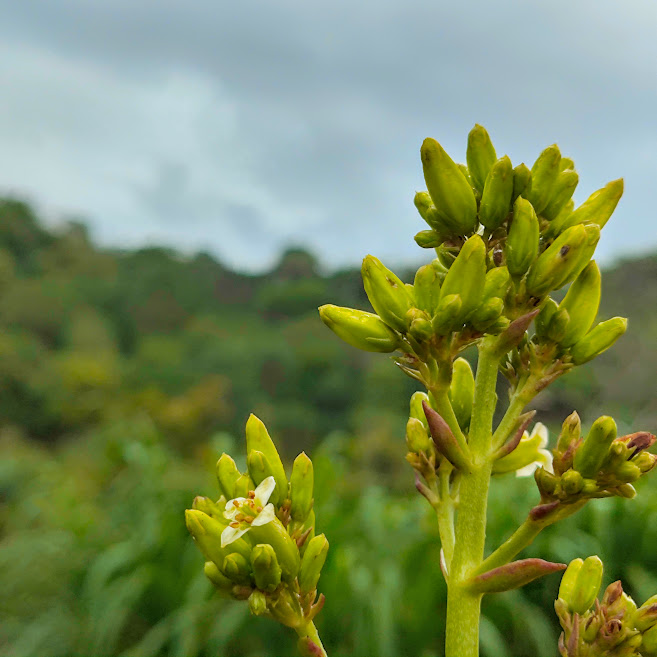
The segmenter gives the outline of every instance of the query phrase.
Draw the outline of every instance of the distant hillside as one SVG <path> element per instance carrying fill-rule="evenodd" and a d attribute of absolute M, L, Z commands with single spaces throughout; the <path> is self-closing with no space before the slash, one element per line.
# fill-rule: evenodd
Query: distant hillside
<path fill-rule="evenodd" d="M 146 413 L 179 448 L 202 442 L 217 430 L 239 434 L 251 409 L 263 416 L 291 453 L 336 429 L 354 432 L 365 446 L 370 440 L 398 445 L 406 411 L 405 400 L 416 386 L 397 372 L 386 359 L 359 353 L 340 343 L 317 319 L 316 306 L 329 302 L 368 309 L 357 268 L 323 275 L 314 256 L 301 249 L 289 249 L 267 275 L 253 276 L 229 270 L 207 252 L 185 257 L 168 248 L 152 247 L 131 251 L 100 249 L 90 241 L 85 226 L 76 222 L 59 231 L 47 230 L 27 204 L 7 198 L 0 203 L 0 421 L 41 440 L 51 441 L 89 429 L 110 419 Z M 618 314 L 630 317 L 630 331 L 611 352 L 564 378 L 538 400 L 545 420 L 557 423 L 576 406 L 588 423 L 603 409 L 629 425 L 635 420 L 644 428 L 657 430 L 657 404 L 652 395 L 652 377 L 657 368 L 657 256 L 623 261 L 604 272 L 602 318 Z"/>

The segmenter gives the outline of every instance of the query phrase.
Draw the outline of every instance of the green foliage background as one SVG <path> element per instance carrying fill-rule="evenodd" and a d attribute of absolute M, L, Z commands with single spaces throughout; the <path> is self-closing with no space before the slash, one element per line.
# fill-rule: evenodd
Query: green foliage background
<path fill-rule="evenodd" d="M 438 535 L 430 507 L 414 492 L 412 470 L 404 463 L 407 401 L 415 386 L 384 356 L 364 354 L 345 346 L 319 323 L 315 307 L 324 303 L 367 308 L 358 269 L 326 274 L 303 249 L 289 249 L 272 271 L 258 277 L 230 271 L 206 253 L 186 258 L 169 249 L 149 248 L 131 252 L 99 250 L 90 241 L 84 226 L 74 222 L 61 231 L 46 230 L 27 204 L 9 198 L 0 204 L 0 655 L 244 656 L 277 657 L 295 654 L 292 635 L 270 621 L 250 618 L 246 606 L 216 598 L 202 572 L 202 559 L 184 528 L 183 512 L 197 493 L 217 497 L 213 465 L 223 450 L 242 457 L 243 425 L 251 410 L 266 422 L 288 462 L 302 449 L 315 461 L 317 524 L 332 544 L 320 586 L 328 601 L 319 619 L 319 630 L 331 656 L 436 656 L 442 653 L 445 589 L 438 563 Z M 539 418 L 553 429 L 576 407 L 587 425 L 603 412 L 616 415 L 621 430 L 657 429 L 657 406 L 651 382 L 657 365 L 657 256 L 619 263 L 604 273 L 601 316 L 629 316 L 629 332 L 612 351 L 565 377 L 538 398 Z M 621 577 L 640 602 L 657 590 L 657 481 L 647 481 L 633 501 L 606 500 L 593 505 L 539 537 L 531 554 L 562 561 L 598 553 L 607 565 L 606 581 Z M 484 656 L 556 655 L 557 624 L 552 609 L 559 578 L 551 577 L 519 591 L 486 599 L 482 636 Z M 505 477 L 494 482 L 491 501 L 489 541 L 492 546 L 511 533 L 537 498 L 533 481 Z"/>

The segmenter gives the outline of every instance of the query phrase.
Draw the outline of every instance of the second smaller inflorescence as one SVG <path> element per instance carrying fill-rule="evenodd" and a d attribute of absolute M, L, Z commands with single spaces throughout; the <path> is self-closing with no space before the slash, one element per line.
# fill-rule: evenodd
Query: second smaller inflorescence
<path fill-rule="evenodd" d="M 324 534 L 316 535 L 313 502 L 314 471 L 311 460 L 303 452 L 295 459 L 289 481 L 279 454 L 263 422 L 251 414 L 246 426 L 247 472 L 241 473 L 230 456 L 224 453 L 218 461 L 216 470 L 221 496 L 216 500 L 199 496 L 195 498 L 191 509 L 186 510 L 186 525 L 205 559 L 204 573 L 221 594 L 236 600 L 247 600 L 252 614 L 269 617 L 295 630 L 299 636 L 299 648 L 303 655 L 322 656 L 324 652 L 313 622 L 324 603 L 324 596 L 317 593 L 317 585 L 330 546 Z"/>

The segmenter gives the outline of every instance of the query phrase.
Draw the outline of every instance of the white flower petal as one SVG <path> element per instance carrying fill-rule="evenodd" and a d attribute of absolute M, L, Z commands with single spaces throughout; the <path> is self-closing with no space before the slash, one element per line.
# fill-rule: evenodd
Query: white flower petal
<path fill-rule="evenodd" d="M 536 435 L 540 435 L 540 447 L 543 448 L 547 446 L 549 436 L 547 427 L 543 424 L 539 422 L 540 423 L 536 423 L 532 431 L 532 437 Z"/>
<path fill-rule="evenodd" d="M 275 510 L 273 504 L 269 503 L 263 510 L 252 522 L 252 526 L 261 526 L 266 524 L 274 520 L 275 516 Z"/>
<path fill-rule="evenodd" d="M 273 476 L 269 476 L 261 482 L 255 490 L 255 499 L 257 499 L 261 505 L 265 505 L 268 501 L 276 486 L 275 480 Z"/>
<path fill-rule="evenodd" d="M 516 477 L 527 477 L 532 476 L 534 472 L 538 466 L 538 462 L 533 462 L 521 468 L 516 471 Z"/>
<path fill-rule="evenodd" d="M 545 470 L 553 474 L 553 456 L 551 452 L 547 450 L 541 449 L 539 451 L 539 455 L 538 459 L 542 464 Z"/>
<path fill-rule="evenodd" d="M 221 535 L 221 547 L 223 548 L 240 538 L 244 534 L 248 531 L 249 527 L 248 525 L 242 526 L 242 525 L 238 528 L 228 526 L 224 529 Z"/>

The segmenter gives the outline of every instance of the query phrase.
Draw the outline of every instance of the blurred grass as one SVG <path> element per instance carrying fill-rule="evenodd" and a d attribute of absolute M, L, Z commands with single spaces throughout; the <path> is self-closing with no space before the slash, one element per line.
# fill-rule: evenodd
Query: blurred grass
<path fill-rule="evenodd" d="M 293 636 L 270 621 L 249 617 L 246 605 L 217 598 L 202 573 L 202 558 L 185 531 L 183 513 L 195 494 L 217 495 L 212 473 L 216 450 L 232 446 L 224 434 L 195 461 L 185 461 L 166 446 L 150 421 L 143 418 L 108 426 L 80 440 L 47 451 L 5 430 L 0 440 L 0 582 L 0 655 L 16 655 L 233 656 L 281 657 L 295 654 Z M 349 458 L 351 439 L 334 433 L 315 450 L 317 526 L 328 535 L 332 548 L 319 586 L 328 598 L 318 626 L 331 656 L 442 655 L 445 588 L 439 568 L 439 546 L 435 522 L 424 500 L 412 492 L 410 471 L 406 493 L 392 494 L 381 486 L 363 485 Z M 606 580 L 622 578 L 641 601 L 657 589 L 657 524 L 657 489 L 652 482 L 632 501 L 607 500 L 592 504 L 575 517 L 546 531 L 536 542 L 531 554 L 566 562 L 578 555 L 599 554 L 607 565 Z M 559 579 L 555 575 L 521 590 L 485 599 L 481 650 L 487 657 L 556 655 L 557 627 L 552 609 Z M 506 477 L 493 484 L 488 542 L 494 546 L 515 528 L 536 496 L 532 481 Z"/>

